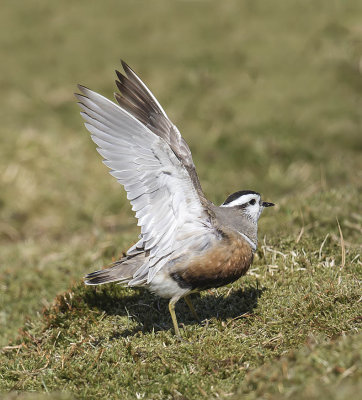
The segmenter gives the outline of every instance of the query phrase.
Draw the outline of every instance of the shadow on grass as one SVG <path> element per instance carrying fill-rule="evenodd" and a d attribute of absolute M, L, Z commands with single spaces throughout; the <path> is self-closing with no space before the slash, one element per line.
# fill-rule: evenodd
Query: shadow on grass
<path fill-rule="evenodd" d="M 124 337 L 131 336 L 141 331 L 145 333 L 153 331 L 159 331 L 172 329 L 172 324 L 168 308 L 168 300 L 157 297 L 143 289 L 133 289 L 123 288 L 116 285 L 108 285 L 101 287 L 88 287 L 84 296 L 84 301 L 90 308 L 99 310 L 109 315 L 127 316 L 138 323 L 138 326 L 131 329 L 120 330 L 115 337 Z M 242 316 L 242 315 L 249 316 L 257 306 L 259 299 L 266 288 L 250 287 L 231 291 L 227 296 L 218 295 L 210 291 L 203 295 L 195 294 L 191 296 L 193 304 L 201 320 L 204 321 L 214 317 L 220 320 L 224 321 Z M 176 305 L 176 313 L 179 325 L 194 325 L 199 323 L 193 317 L 182 298 Z"/>

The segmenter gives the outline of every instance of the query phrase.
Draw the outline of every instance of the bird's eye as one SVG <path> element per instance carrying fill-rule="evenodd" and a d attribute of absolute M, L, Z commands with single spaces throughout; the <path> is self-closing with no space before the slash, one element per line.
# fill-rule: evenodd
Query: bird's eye
<path fill-rule="evenodd" d="M 256 200 L 254 199 L 250 200 L 249 203 L 250 205 L 254 205 L 256 202 Z"/>

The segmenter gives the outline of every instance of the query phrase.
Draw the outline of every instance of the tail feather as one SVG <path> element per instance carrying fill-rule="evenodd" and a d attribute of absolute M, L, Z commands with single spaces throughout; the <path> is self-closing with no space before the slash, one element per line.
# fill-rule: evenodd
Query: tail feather
<path fill-rule="evenodd" d="M 133 277 L 136 272 L 142 265 L 146 261 L 147 261 L 144 253 L 133 256 L 128 256 L 121 259 L 116 262 L 109 268 L 93 272 L 85 276 L 85 285 L 98 285 L 113 282 L 118 282 L 121 284 L 127 284 Z"/>

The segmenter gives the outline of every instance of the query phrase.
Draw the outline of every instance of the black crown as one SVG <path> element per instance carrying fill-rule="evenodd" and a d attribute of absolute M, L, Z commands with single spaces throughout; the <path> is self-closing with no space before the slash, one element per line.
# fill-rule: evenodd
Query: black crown
<path fill-rule="evenodd" d="M 251 194 L 255 194 L 260 196 L 260 194 L 254 191 L 250 190 L 241 190 L 243 191 L 239 191 L 232 194 L 226 199 L 222 205 L 226 205 L 239 198 L 244 195 Z"/>

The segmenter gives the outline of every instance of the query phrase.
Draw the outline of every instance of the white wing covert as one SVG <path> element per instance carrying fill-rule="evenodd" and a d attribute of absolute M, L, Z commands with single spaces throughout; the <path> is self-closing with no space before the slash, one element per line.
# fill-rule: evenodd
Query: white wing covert
<path fill-rule="evenodd" d="M 144 264 L 137 270 L 129 284 L 131 286 L 150 282 L 158 271 L 172 258 L 177 257 L 180 249 L 184 243 L 194 241 L 202 245 L 214 234 L 206 212 L 199 195 L 198 187 L 190 177 L 190 173 L 183 163 L 181 158 L 177 156 L 165 139 L 155 133 L 135 116 L 124 108 L 119 106 L 102 96 L 82 86 L 78 86 L 82 94 L 77 95 L 86 127 L 91 134 L 92 140 L 98 145 L 97 149 L 104 159 L 104 163 L 113 171 L 109 172 L 123 185 L 137 217 L 141 232 L 139 241 L 127 251 L 128 255 L 144 252 L 148 255 Z M 153 96 L 154 103 L 163 114 L 159 117 L 169 121 L 166 115 Z"/>

